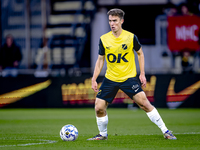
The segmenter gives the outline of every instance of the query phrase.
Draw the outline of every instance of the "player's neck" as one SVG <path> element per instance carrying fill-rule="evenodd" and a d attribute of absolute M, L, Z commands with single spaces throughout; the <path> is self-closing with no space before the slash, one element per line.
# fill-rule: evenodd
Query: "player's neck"
<path fill-rule="evenodd" d="M 123 29 L 121 27 L 118 31 L 114 32 L 112 30 L 112 34 L 117 38 L 121 35 Z"/>

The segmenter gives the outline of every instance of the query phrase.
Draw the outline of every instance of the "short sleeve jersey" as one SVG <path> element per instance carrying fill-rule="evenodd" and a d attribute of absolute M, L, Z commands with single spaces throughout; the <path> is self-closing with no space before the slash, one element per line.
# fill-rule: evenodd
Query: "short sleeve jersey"
<path fill-rule="evenodd" d="M 137 51 L 141 48 L 141 45 L 138 40 L 137 36 L 132 33 L 125 30 L 122 30 L 122 32 L 118 38 L 117 38 L 113 35 L 111 31 L 105 34 L 100 37 L 99 46 L 99 55 L 105 55 L 106 60 L 107 64 L 107 68 L 106 72 L 105 77 L 112 81 L 119 82 L 123 82 L 127 80 L 128 78 L 135 77 L 137 74 L 136 70 L 134 50 Z"/>

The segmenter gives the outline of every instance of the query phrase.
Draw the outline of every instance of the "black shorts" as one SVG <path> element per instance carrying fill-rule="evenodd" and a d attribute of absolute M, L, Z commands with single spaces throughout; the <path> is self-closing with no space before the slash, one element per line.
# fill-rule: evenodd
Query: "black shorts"
<path fill-rule="evenodd" d="M 136 77 L 132 77 L 134 78 L 130 78 L 123 82 L 115 82 L 110 80 L 106 78 L 104 78 L 104 79 L 98 93 L 96 97 L 107 101 L 107 102 L 111 103 L 115 97 L 119 89 L 120 89 L 125 93 L 126 93 L 132 100 L 134 95 L 142 91 L 143 91 L 139 83 L 139 82 Z"/>

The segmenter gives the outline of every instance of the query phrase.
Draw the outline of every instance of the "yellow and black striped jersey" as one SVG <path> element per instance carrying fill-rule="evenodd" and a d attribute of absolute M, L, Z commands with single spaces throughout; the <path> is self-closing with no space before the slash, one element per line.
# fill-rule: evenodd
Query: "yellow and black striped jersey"
<path fill-rule="evenodd" d="M 135 57 L 133 49 L 136 51 L 140 50 L 141 45 L 138 40 L 137 36 L 132 33 L 125 30 L 122 30 L 122 32 L 119 37 L 116 38 L 112 33 L 112 31 L 109 32 L 105 34 L 100 37 L 99 46 L 99 55 L 105 55 L 107 64 L 107 68 L 105 77 L 112 81 L 119 82 L 123 82 L 129 78 L 134 77 L 136 76 L 137 72 L 136 73 Z"/>

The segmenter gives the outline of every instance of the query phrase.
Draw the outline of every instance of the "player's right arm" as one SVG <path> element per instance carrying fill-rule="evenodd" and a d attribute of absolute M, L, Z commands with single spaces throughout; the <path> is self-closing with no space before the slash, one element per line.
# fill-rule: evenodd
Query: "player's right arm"
<path fill-rule="evenodd" d="M 103 44 L 101 40 L 101 39 L 100 37 L 99 44 L 99 55 L 97 60 L 96 63 L 92 79 L 92 89 L 96 92 L 98 92 L 98 88 L 97 88 L 98 86 L 96 80 L 100 73 L 103 67 L 105 58 L 105 50 Z"/>
<path fill-rule="evenodd" d="M 105 55 L 99 55 L 97 60 L 96 63 L 93 75 L 92 80 L 92 89 L 96 92 L 98 92 L 98 86 L 96 80 L 100 73 L 103 67 L 105 58 Z"/>

